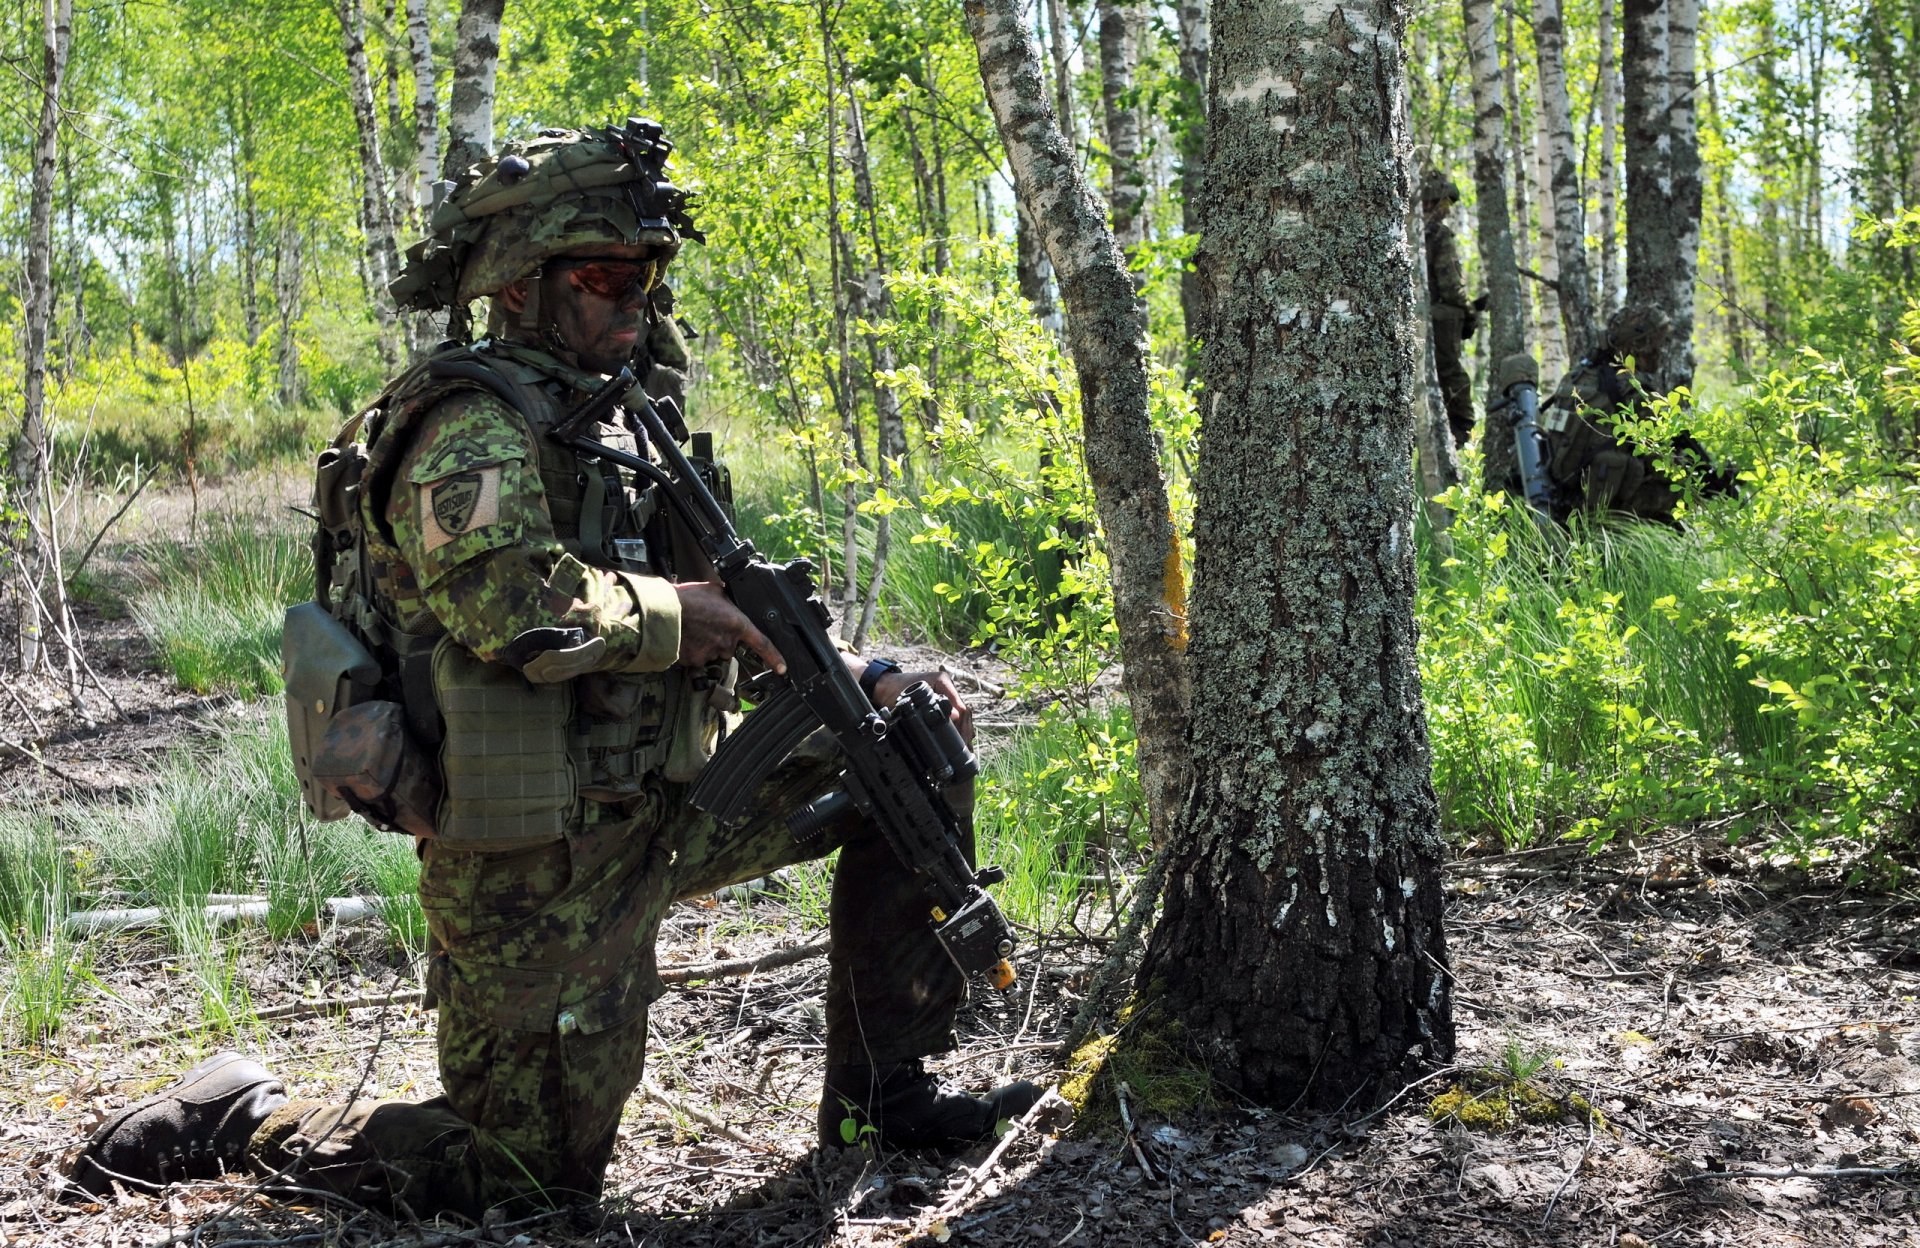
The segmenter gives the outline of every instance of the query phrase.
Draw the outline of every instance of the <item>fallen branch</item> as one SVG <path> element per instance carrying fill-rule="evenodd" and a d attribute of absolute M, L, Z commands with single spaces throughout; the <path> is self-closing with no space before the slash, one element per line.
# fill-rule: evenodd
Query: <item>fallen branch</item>
<path fill-rule="evenodd" d="M 156 461 L 136 484 L 126 499 L 119 508 L 101 527 L 82 552 L 72 569 L 65 574 L 65 580 L 70 585 L 79 575 L 105 536 L 126 513 L 153 479 L 160 467 L 160 462 Z"/>
<path fill-rule="evenodd" d="M 1682 1184 L 1721 1180 L 1812 1178 L 1847 1179 L 1901 1176 L 1915 1174 L 1915 1167 L 1910 1165 L 1883 1168 L 1865 1167 L 1809 1168 L 1792 1167 L 1769 1170 L 1711 1170 L 1679 1178 Z"/>
<path fill-rule="evenodd" d="M 666 984 L 682 984 L 694 981 L 734 977 L 764 970 L 778 969 L 824 955 L 830 950 L 830 940 L 823 939 L 802 946 L 785 948 L 757 957 L 710 963 L 663 968 L 659 972 L 660 979 Z"/>
<path fill-rule="evenodd" d="M 8 749 L 25 758 L 52 774 L 71 784 L 86 788 L 92 788 L 91 783 L 66 771 L 46 758 L 41 753 L 7 738 L 0 738 L 0 748 Z"/>
<path fill-rule="evenodd" d="M 399 990 L 384 994 L 344 998 L 305 1000 L 257 1010 L 253 1016 L 260 1021 L 272 1021 L 316 1015 L 342 1013 L 355 1009 L 414 1003 L 424 999 L 424 990 L 415 988 Z"/>
<path fill-rule="evenodd" d="M 1144 1176 L 1151 1181 L 1161 1178 L 1148 1159 L 1139 1141 L 1129 1105 L 1130 1088 L 1127 1082 L 1123 1080 L 1118 1082 L 1116 1090 L 1118 1106 L 1126 1141 L 1130 1146 Z"/>
<path fill-rule="evenodd" d="M 86 936 L 163 925 L 167 920 L 168 910 L 160 907 L 131 908 L 73 912 L 66 916 L 65 925 L 74 936 Z M 201 909 L 201 917 L 209 924 L 265 921 L 271 904 L 267 899 L 223 900 L 210 896 Z M 381 917 L 384 899 L 360 897 L 328 898 L 320 905 L 319 916 L 340 924 L 357 923 Z"/>
<path fill-rule="evenodd" d="M 675 1113 L 691 1119 L 711 1131 L 733 1141 L 762 1152 L 777 1151 L 740 1133 L 715 1116 L 685 1103 L 669 1095 L 650 1080 L 643 1080 L 641 1090 L 646 1097 Z"/>

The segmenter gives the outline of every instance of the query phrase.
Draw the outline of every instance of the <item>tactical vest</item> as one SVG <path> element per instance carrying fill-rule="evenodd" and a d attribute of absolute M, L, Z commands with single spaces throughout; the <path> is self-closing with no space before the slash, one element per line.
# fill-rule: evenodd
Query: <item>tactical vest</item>
<path fill-rule="evenodd" d="M 378 666 L 378 675 L 334 696 L 336 713 L 354 702 L 397 704 L 405 713 L 386 712 L 385 732 L 402 723 L 415 764 L 426 758 L 438 789 L 431 811 L 396 812 L 349 785 L 342 800 L 377 825 L 434 836 L 454 848 L 509 849 L 557 840 L 582 821 L 623 816 L 644 793 L 648 779 L 689 780 L 709 754 L 721 718 L 712 698 L 695 692 L 684 669 L 638 674 L 591 673 L 553 684 L 534 684 L 509 665 L 485 662 L 449 637 L 432 612 L 385 519 L 399 466 L 424 415 L 449 398 L 482 390 L 529 422 L 542 487 L 557 538 L 568 553 L 591 567 L 671 577 L 679 525 L 660 512 L 651 490 L 638 494 L 610 463 L 584 457 L 544 436 L 577 396 L 555 375 L 565 367 L 533 351 L 484 343 L 441 351 L 402 375 L 322 455 L 316 481 L 318 606 L 362 642 Z M 387 768 L 365 765 L 367 731 L 349 719 L 349 749 L 311 748 L 322 774 L 304 787 L 317 817 L 341 817 L 316 805 L 315 792 L 341 773 L 373 776 L 365 788 L 377 788 Z M 292 695 L 296 653 L 289 655 L 290 733 L 301 765 L 301 740 L 339 737 L 339 727 L 309 723 L 298 733 L 292 721 L 307 705 Z M 297 650 L 290 611 L 289 651 Z"/>

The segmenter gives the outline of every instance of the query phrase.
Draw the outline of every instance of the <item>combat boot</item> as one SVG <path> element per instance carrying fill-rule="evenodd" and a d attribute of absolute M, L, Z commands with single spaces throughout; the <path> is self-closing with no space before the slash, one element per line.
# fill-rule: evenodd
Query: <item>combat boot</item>
<path fill-rule="evenodd" d="M 263 1121 L 288 1099 L 284 1084 L 259 1064 L 228 1051 L 205 1060 L 159 1092 L 120 1111 L 101 1124 L 66 1168 L 67 1177 L 82 1190 L 95 1195 L 107 1195 L 115 1178 L 132 1188 L 151 1191 L 174 1181 L 211 1178 L 243 1166 L 247 1142 Z"/>
<path fill-rule="evenodd" d="M 837 1064 L 828 1068 L 818 1115 L 819 1138 L 823 1150 L 870 1145 L 896 1149 L 957 1148 L 992 1138 L 1000 1121 L 1020 1117 L 1040 1099 L 1041 1089 L 1023 1080 L 994 1089 L 981 1098 L 944 1088 L 918 1058 L 910 1061 L 883 1065 Z"/>

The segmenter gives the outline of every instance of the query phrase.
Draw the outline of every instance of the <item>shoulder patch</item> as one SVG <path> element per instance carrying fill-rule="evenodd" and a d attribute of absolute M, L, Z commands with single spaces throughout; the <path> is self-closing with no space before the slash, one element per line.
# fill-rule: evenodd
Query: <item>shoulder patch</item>
<path fill-rule="evenodd" d="M 432 552 L 461 534 L 498 523 L 501 512 L 502 467 L 497 464 L 452 474 L 418 486 L 418 501 L 425 551 Z"/>

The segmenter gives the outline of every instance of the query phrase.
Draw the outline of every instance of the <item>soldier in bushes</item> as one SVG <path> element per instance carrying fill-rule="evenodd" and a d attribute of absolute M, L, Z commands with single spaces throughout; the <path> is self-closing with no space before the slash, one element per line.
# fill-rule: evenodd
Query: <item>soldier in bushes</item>
<path fill-rule="evenodd" d="M 1557 508 L 1563 516 L 1581 508 L 1591 513 L 1613 512 L 1672 526 L 1681 494 L 1657 457 L 1622 432 L 1620 422 L 1644 417 L 1657 394 L 1648 387 L 1670 332 L 1671 322 L 1660 309 L 1628 304 L 1611 317 L 1597 345 L 1566 375 L 1540 416 L 1549 447 L 1548 471 L 1555 487 Z M 1699 478 L 1702 496 L 1711 497 L 1735 493 L 1735 471 L 1731 467 L 1715 468 L 1704 446 L 1689 432 L 1682 431 L 1671 442 L 1666 461 L 1683 463 Z"/>
<path fill-rule="evenodd" d="M 420 1103 L 297 1099 L 256 1061 L 223 1053 L 102 1124 L 68 1166 L 72 1181 L 91 1193 L 251 1168 L 419 1217 L 597 1198 L 625 1104 L 642 1077 L 648 1004 L 665 990 L 655 970 L 656 932 L 671 903 L 840 848 L 830 905 L 832 943 L 825 1000 L 826 1073 L 816 1126 L 823 1147 L 859 1140 L 905 1148 L 970 1145 L 1038 1100 L 1034 1085 L 1019 1082 L 975 1096 L 945 1088 L 922 1060 L 949 1047 L 966 983 L 931 932 L 921 890 L 866 820 L 848 816 L 816 842 L 796 843 L 784 814 L 838 786 L 832 744 L 803 746 L 765 785 L 756 818 L 727 829 L 685 804 L 686 786 L 710 752 L 737 646 L 780 669 L 782 656 L 730 601 L 645 492 L 541 434 L 625 365 L 665 390 L 686 358 L 657 297 L 663 272 L 693 228 L 684 194 L 665 179 L 667 144 L 650 122 L 619 129 L 551 132 L 480 165 L 442 201 L 393 292 L 404 307 L 451 309 L 451 341 L 396 381 L 323 459 L 317 512 L 345 517 L 321 544 L 324 603 L 378 656 L 390 719 L 435 772 L 416 784 L 336 785 L 347 802 L 380 824 L 421 833 L 421 897 L 432 939 L 427 988 L 436 1005 L 441 1095 Z M 951 701 L 963 732 L 971 727 L 950 677 L 846 657 L 877 705 L 922 678 Z M 466 306 L 490 296 L 485 337 L 466 343 Z M 354 490 L 327 475 L 360 455 Z"/>

